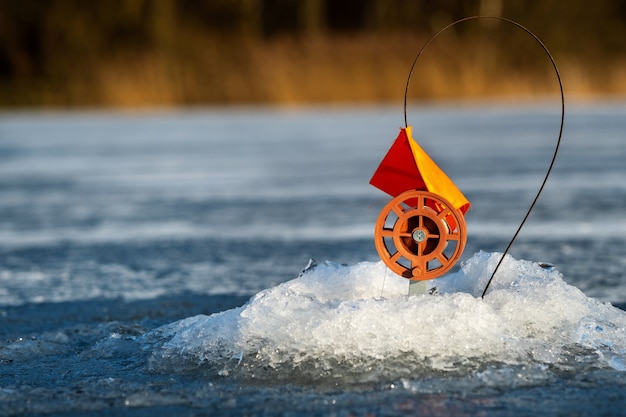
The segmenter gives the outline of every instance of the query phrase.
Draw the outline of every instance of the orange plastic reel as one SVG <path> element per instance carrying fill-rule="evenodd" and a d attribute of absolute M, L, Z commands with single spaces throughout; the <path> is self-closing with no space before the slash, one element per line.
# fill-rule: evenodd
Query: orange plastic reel
<path fill-rule="evenodd" d="M 463 214 L 443 198 L 427 191 L 409 190 L 392 199 L 382 210 L 377 220 L 375 228 L 375 246 L 383 262 L 395 273 L 411 280 L 429 280 L 441 276 L 452 268 L 461 255 L 465 247 L 467 236 L 465 220 Z"/>

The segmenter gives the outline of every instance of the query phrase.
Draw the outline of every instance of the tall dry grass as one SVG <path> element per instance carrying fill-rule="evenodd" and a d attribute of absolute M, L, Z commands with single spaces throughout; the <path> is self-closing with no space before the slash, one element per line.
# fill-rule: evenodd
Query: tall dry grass
<path fill-rule="evenodd" d="M 2 87 L 16 103 L 50 106 L 118 106 L 127 107 L 265 103 L 287 105 L 315 103 L 401 102 L 409 68 L 424 39 L 414 35 L 385 35 L 362 34 L 329 37 L 295 38 L 284 37 L 270 40 L 234 39 L 208 39 L 200 42 L 201 37 L 192 37 L 167 50 L 134 52 L 115 51 L 74 67 L 70 73 L 56 79 L 21 84 L 17 83 Z M 431 44 L 419 60 L 411 80 L 410 100 L 497 97 L 532 97 L 556 94 L 557 84 L 551 65 L 544 52 L 529 39 L 530 44 L 519 49 L 511 48 L 505 50 L 485 40 L 464 40 L 449 36 Z M 601 62 L 580 57 L 555 53 L 566 92 L 571 97 L 585 97 L 626 94 L 626 59 Z"/>

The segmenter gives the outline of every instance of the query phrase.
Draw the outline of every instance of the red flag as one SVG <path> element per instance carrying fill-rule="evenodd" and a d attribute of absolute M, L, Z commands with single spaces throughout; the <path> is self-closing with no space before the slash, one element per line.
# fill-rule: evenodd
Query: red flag
<path fill-rule="evenodd" d="M 405 191 L 413 189 L 423 190 L 427 189 L 418 169 L 413 156 L 406 131 L 406 129 L 401 129 L 398 136 L 376 170 L 369 183 L 394 197 Z"/>
<path fill-rule="evenodd" d="M 412 129 L 409 125 L 406 129 L 403 128 L 378 167 L 370 181 L 371 184 L 394 197 L 406 191 L 415 189 L 434 193 L 447 200 L 464 214 L 470 207 L 470 203 L 456 186 L 423 150 L 412 137 Z"/>

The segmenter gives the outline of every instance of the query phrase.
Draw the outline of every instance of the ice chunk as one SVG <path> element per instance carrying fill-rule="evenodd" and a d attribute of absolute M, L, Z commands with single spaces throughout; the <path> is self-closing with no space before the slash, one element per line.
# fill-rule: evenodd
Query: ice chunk
<path fill-rule="evenodd" d="M 203 367 L 217 375 L 236 375 L 252 378 L 300 378 L 306 380 L 322 378 L 362 381 L 369 378 L 413 376 L 420 373 L 457 372 L 472 372 L 496 363 L 539 368 L 547 364 L 556 369 L 569 370 L 582 357 L 587 366 L 621 368 L 626 350 L 626 312 L 587 297 L 578 289 L 567 284 L 556 269 L 543 268 L 540 264 L 506 257 L 486 297 L 480 298 L 483 288 L 501 255 L 480 252 L 464 263 L 460 271 L 430 282 L 431 289 L 438 288 L 419 296 L 408 296 L 408 281 L 391 273 L 382 263 L 363 262 L 349 267 L 325 261 L 290 281 L 258 293 L 242 307 L 209 316 L 195 316 L 161 328 L 151 336 L 160 340 L 153 346 L 152 363 L 155 369 L 174 370 Z"/>

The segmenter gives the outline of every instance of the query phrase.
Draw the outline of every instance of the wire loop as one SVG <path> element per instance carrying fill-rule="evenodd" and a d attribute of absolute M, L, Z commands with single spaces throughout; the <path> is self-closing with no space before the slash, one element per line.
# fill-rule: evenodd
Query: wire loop
<path fill-rule="evenodd" d="M 404 115 L 405 127 L 408 127 L 407 114 L 407 99 L 410 82 L 413 71 L 418 60 L 428 45 L 442 33 L 457 24 L 471 20 L 480 19 L 493 19 L 509 23 L 521 29 L 531 36 L 541 47 L 547 55 L 554 69 L 560 89 L 561 107 L 561 112 L 560 127 L 558 137 L 552 158 L 544 178 L 530 206 L 492 273 L 483 291 L 481 298 L 484 298 L 498 270 L 535 206 L 546 184 L 554 165 L 560 145 L 564 128 L 565 110 L 565 102 L 562 82 L 559 70 L 554 59 L 545 44 L 532 32 L 522 25 L 512 20 L 503 17 L 495 16 L 470 16 L 453 22 L 441 29 L 429 38 L 418 52 L 410 68 L 405 88 L 404 101 Z"/>

